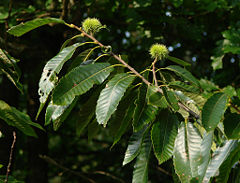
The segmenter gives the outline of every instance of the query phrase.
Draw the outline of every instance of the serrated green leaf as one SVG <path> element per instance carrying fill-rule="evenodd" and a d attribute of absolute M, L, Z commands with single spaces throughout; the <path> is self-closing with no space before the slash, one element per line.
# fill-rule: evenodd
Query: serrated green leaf
<path fill-rule="evenodd" d="M 172 65 L 165 68 L 165 69 L 175 72 L 176 74 L 188 81 L 194 84 L 199 87 L 200 86 L 199 82 L 190 72 L 183 68 L 179 66 L 176 65 Z"/>
<path fill-rule="evenodd" d="M 110 73 L 113 69 L 108 63 L 95 63 L 97 64 L 92 64 L 83 66 L 81 65 L 77 67 L 71 71 L 62 78 L 60 80 L 58 84 L 54 89 L 53 91 L 52 98 L 54 104 L 63 105 L 65 105 L 71 102 L 75 97 L 85 93 L 86 92 L 93 87 L 94 84 L 100 84 L 108 77 Z"/>
<path fill-rule="evenodd" d="M 45 126 L 50 124 L 52 119 L 53 121 L 57 119 L 57 118 L 61 116 L 64 111 L 69 105 L 62 106 L 60 105 L 56 105 L 52 104 L 52 103 L 51 101 L 46 110 L 45 119 Z"/>
<path fill-rule="evenodd" d="M 8 125 L 13 126 L 17 128 L 25 134 L 31 136 L 37 137 L 36 133 L 35 132 L 31 126 L 33 126 L 43 130 L 43 129 L 39 124 L 35 123 L 32 122 L 29 116 L 19 111 L 13 107 L 11 107 L 6 103 L 4 101 L 0 100 L 0 118 L 4 120 Z"/>
<path fill-rule="evenodd" d="M 198 170 L 198 166 L 200 165 L 201 161 L 201 156 L 200 152 L 201 144 L 202 141 L 201 136 L 197 130 L 193 125 L 193 124 L 189 122 L 185 125 L 183 122 L 180 126 L 177 137 L 176 137 L 174 149 L 174 158 L 173 158 L 175 170 L 177 174 L 182 182 L 190 182 L 195 181 L 199 179 Z"/>
<path fill-rule="evenodd" d="M 179 91 L 175 91 L 175 93 L 177 97 L 181 102 L 183 104 L 198 115 L 200 115 L 200 111 L 199 110 L 196 102 L 192 99 L 185 95 L 184 94 L 183 92 Z M 184 118 L 188 118 L 189 114 L 188 112 L 181 108 L 180 108 L 178 112 L 181 113 Z"/>
<path fill-rule="evenodd" d="M 240 156 L 240 143 L 238 142 L 236 147 L 234 147 L 234 148 L 230 154 L 227 158 L 222 164 L 219 169 L 219 174 L 216 178 L 216 182 L 219 183 L 227 183 L 228 181 L 229 176 L 233 166 L 238 160 L 239 162 Z"/>
<path fill-rule="evenodd" d="M 170 107 L 176 111 L 180 110 L 179 109 L 179 107 L 177 99 L 175 96 L 174 92 L 169 90 L 168 91 L 166 87 L 162 87 L 163 94 Z"/>
<path fill-rule="evenodd" d="M 201 155 L 201 162 L 198 168 L 199 178 L 199 182 L 202 182 L 203 179 L 207 169 L 211 156 L 211 150 L 213 138 L 213 131 L 212 131 L 208 133 L 206 133 L 204 134 L 203 139 L 201 145 L 200 151 Z"/>
<path fill-rule="evenodd" d="M 229 155 L 234 148 L 236 147 L 237 143 L 237 141 L 233 140 L 228 140 L 230 141 L 225 141 L 227 142 L 223 145 L 225 146 L 220 147 L 213 153 L 211 161 L 210 161 L 206 171 L 206 173 L 203 180 L 204 183 L 206 182 L 207 183 L 209 182 L 211 177 L 215 176 L 219 168 Z"/>
<path fill-rule="evenodd" d="M 53 128 L 55 131 L 60 127 L 62 123 L 68 116 L 73 108 L 76 104 L 78 100 L 78 98 L 75 98 L 71 103 L 63 106 L 59 105 L 54 105 L 51 101 L 46 110 L 45 119 L 45 125 L 48 125 L 52 120 L 53 124 Z"/>
<path fill-rule="evenodd" d="M 185 66 L 191 66 L 191 64 L 178 58 L 174 57 L 168 55 L 167 58 L 172 61 L 180 65 Z"/>
<path fill-rule="evenodd" d="M 216 93 L 211 97 L 209 98 L 203 107 L 202 114 L 202 123 L 207 132 L 215 129 L 220 121 L 225 111 L 225 107 L 227 102 L 227 95 L 222 93 Z"/>
<path fill-rule="evenodd" d="M 156 107 L 163 108 L 163 109 L 168 107 L 168 106 L 167 102 L 165 98 L 158 90 L 156 86 L 150 85 L 149 84 L 147 91 L 146 97 L 147 101 L 147 104 L 152 105 Z"/>
<path fill-rule="evenodd" d="M 143 129 L 137 132 L 135 132 L 131 135 L 126 152 L 125 151 L 125 156 L 123 162 L 123 166 L 129 163 L 139 154 L 145 134 L 147 130 L 146 128 Z"/>
<path fill-rule="evenodd" d="M 229 139 L 239 139 L 240 137 L 240 115 L 235 113 L 229 113 L 231 114 L 226 114 L 224 117 L 224 122 L 223 120 L 224 126 L 224 131 L 228 138 Z"/>
<path fill-rule="evenodd" d="M 79 136 L 81 135 L 83 131 L 91 121 L 94 116 L 98 97 L 101 89 L 103 88 L 101 86 L 99 89 L 95 89 L 91 95 L 88 99 L 80 108 L 78 114 L 78 119 L 76 121 L 76 132 L 77 136 Z"/>
<path fill-rule="evenodd" d="M 183 94 L 192 100 L 196 103 L 198 107 L 202 108 L 206 101 L 205 97 L 204 99 L 202 95 L 190 92 L 182 92 Z"/>
<path fill-rule="evenodd" d="M 177 90 L 191 92 L 196 93 L 200 93 L 200 92 L 199 88 L 197 88 L 193 86 L 192 86 L 180 81 L 172 81 L 174 82 L 170 82 L 169 85 L 170 88 L 179 89 Z"/>
<path fill-rule="evenodd" d="M 135 107 L 133 119 L 133 127 L 135 132 L 136 132 L 142 129 L 143 126 L 154 120 L 157 113 L 157 107 L 151 105 L 147 105 L 147 101 L 146 96 L 147 98 L 147 92 L 148 88 L 147 85 L 144 84 L 140 86 L 138 90 L 138 97 L 135 102 L 136 107 Z"/>
<path fill-rule="evenodd" d="M 52 23 L 60 23 L 64 24 L 65 22 L 63 20 L 55 18 L 40 18 L 36 19 L 23 23 L 20 24 L 12 27 L 7 31 L 9 34 L 19 37 L 32 30 L 41 26 Z"/>
<path fill-rule="evenodd" d="M 207 91 L 219 90 L 219 87 L 216 85 L 214 85 L 216 84 L 210 81 L 205 79 L 202 79 L 201 78 L 200 83 L 201 88 Z"/>
<path fill-rule="evenodd" d="M 167 110 L 163 110 L 165 111 L 161 111 L 157 118 L 157 122 L 153 125 L 151 133 L 151 137 L 153 145 L 154 152 L 156 157 L 157 157 L 159 164 L 160 164 L 170 159 L 173 154 L 174 142 L 177 135 L 178 125 L 178 121 L 177 117 L 173 114 L 172 114 Z"/>
<path fill-rule="evenodd" d="M 96 111 L 96 115 L 98 123 L 104 125 L 104 128 L 107 124 L 107 123 L 111 116 L 117 108 L 118 105 L 126 90 L 133 81 L 135 78 L 135 76 L 124 73 L 120 74 L 118 74 L 113 77 L 106 85 L 106 88 L 102 90 L 102 91 L 97 102 Z"/>
<path fill-rule="evenodd" d="M 60 49 L 60 51 L 64 49 L 72 40 L 80 37 L 83 37 L 82 34 L 77 34 L 79 35 L 76 35 L 66 40 L 62 45 Z M 94 42 L 85 42 L 85 44 L 92 43 L 94 44 Z"/>
<path fill-rule="evenodd" d="M 39 82 L 39 88 L 38 92 L 40 96 L 39 100 L 42 105 L 39 108 L 37 116 L 39 115 L 43 107 L 46 102 L 49 95 L 55 86 L 55 85 L 57 81 L 58 80 L 57 75 L 61 70 L 65 62 L 70 59 L 77 48 L 82 45 L 79 43 L 77 43 L 73 45 L 65 48 L 54 57 L 48 61 L 43 70 L 40 81 Z"/>
<path fill-rule="evenodd" d="M 92 60 L 93 61 L 92 59 L 91 62 L 89 61 L 88 60 L 91 55 L 93 52 L 92 50 L 95 48 L 90 48 L 86 50 L 85 50 L 82 52 L 77 56 L 76 57 L 72 62 L 69 68 L 68 67 L 68 71 L 70 71 L 74 68 L 80 65 L 86 65 L 91 64 Z"/>
<path fill-rule="evenodd" d="M 124 133 L 127 129 L 130 124 L 130 123 L 132 120 L 132 119 L 134 112 L 135 106 L 133 102 L 128 108 L 124 117 L 121 122 L 121 126 L 120 126 L 118 131 L 117 132 L 114 137 L 114 141 L 112 146 L 111 147 L 112 149 L 113 147 L 121 138 Z"/>
<path fill-rule="evenodd" d="M 150 155 L 152 147 L 150 136 L 149 134 L 148 136 L 146 136 L 143 143 L 139 154 L 136 160 L 136 162 L 134 166 L 133 175 L 132 183 L 147 183 L 148 181 L 148 165 L 150 157 Z"/>

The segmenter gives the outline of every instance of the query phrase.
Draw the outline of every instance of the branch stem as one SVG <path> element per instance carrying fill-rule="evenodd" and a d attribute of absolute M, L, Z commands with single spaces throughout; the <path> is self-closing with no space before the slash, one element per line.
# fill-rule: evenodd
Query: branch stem
<path fill-rule="evenodd" d="M 155 86 L 158 87 L 158 84 L 155 70 L 155 65 L 157 61 L 157 58 L 155 58 L 152 65 L 153 66 L 152 69 L 153 76 L 154 80 Z"/>
<path fill-rule="evenodd" d="M 11 147 L 9 158 L 9 160 L 7 168 L 6 177 L 4 181 L 4 183 L 7 183 L 8 181 L 9 175 L 11 170 L 10 170 L 12 162 L 13 151 L 15 146 L 16 140 L 16 133 L 17 132 L 13 131 L 13 141 Z"/>

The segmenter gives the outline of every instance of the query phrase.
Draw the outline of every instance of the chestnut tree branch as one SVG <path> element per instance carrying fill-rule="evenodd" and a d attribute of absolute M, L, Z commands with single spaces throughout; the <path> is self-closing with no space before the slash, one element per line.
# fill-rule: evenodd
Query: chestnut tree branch
<path fill-rule="evenodd" d="M 141 79 L 142 79 L 143 82 L 149 86 L 152 84 L 147 80 L 138 72 L 132 67 L 129 65 L 123 60 L 121 58 L 111 51 L 110 54 L 111 55 L 117 60 L 123 64 L 125 66 L 137 76 Z M 73 24 L 67 24 L 66 22 L 66 24 L 68 27 L 76 29 L 81 32 L 83 36 L 87 37 L 92 40 L 100 46 L 100 47 L 105 48 L 107 47 L 104 45 L 95 38 L 94 36 L 87 33 L 80 27 L 77 26 Z M 186 106 L 180 102 L 178 102 L 178 105 L 185 110 L 195 117 L 197 119 L 199 119 L 200 118 L 198 114 L 197 114 Z M 163 93 L 162 89 L 158 87 L 158 92 Z"/>

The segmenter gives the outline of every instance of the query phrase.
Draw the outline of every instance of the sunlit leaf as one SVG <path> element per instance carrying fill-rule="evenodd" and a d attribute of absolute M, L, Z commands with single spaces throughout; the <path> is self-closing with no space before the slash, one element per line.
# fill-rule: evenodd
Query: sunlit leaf
<path fill-rule="evenodd" d="M 224 146 L 220 147 L 213 153 L 212 158 L 208 165 L 206 173 L 204 177 L 203 182 L 209 182 L 210 178 L 216 175 L 217 172 L 219 168 L 227 157 L 228 157 L 232 150 L 236 147 L 237 143 L 237 141 L 231 140 L 225 142 Z"/>
<path fill-rule="evenodd" d="M 92 64 L 83 66 L 81 65 L 77 67 L 71 71 L 62 78 L 60 80 L 58 84 L 54 89 L 52 96 L 53 103 L 56 104 L 61 105 L 65 105 L 71 102 L 75 97 L 85 93 L 86 92 L 93 87 L 94 84 L 100 84 L 108 77 L 110 73 L 113 69 L 108 63 L 95 63 L 97 64 Z"/>
<path fill-rule="evenodd" d="M 150 136 L 149 134 L 148 136 L 146 136 L 141 147 L 141 148 L 140 152 L 136 160 L 136 162 L 134 166 L 133 175 L 132 183 L 147 183 L 148 181 L 148 167 L 150 156 L 151 151 L 152 147 Z"/>
<path fill-rule="evenodd" d="M 202 116 L 202 123 L 205 129 L 208 131 L 214 130 L 217 126 L 221 119 L 225 111 L 226 104 L 227 100 L 227 95 L 222 93 L 217 93 L 215 94 L 209 98 L 203 107 Z"/>
<path fill-rule="evenodd" d="M 238 142 L 236 147 L 234 147 L 232 151 L 225 161 L 222 164 L 219 169 L 219 174 L 216 178 L 216 182 L 219 183 L 227 183 L 228 181 L 229 176 L 233 166 L 238 160 L 239 162 L 240 156 L 240 143 Z"/>
<path fill-rule="evenodd" d="M 99 124 L 103 124 L 105 127 L 107 123 L 111 116 L 117 108 L 118 105 L 126 90 L 133 81 L 135 78 L 135 76 L 124 73 L 121 74 L 118 74 L 113 77 L 106 85 L 105 89 L 103 89 L 101 93 L 97 102 L 96 113 L 97 120 Z"/>
<path fill-rule="evenodd" d="M 58 80 L 57 74 L 60 72 L 65 62 L 70 59 L 77 48 L 82 44 L 79 43 L 77 43 L 73 45 L 65 48 L 54 57 L 48 61 L 43 70 L 41 78 L 39 82 L 39 88 L 38 92 L 40 96 L 39 101 L 40 99 L 40 108 L 39 108 L 37 116 L 38 116 L 47 100 L 48 97 L 51 92 L 55 86 L 55 85 Z"/>
<path fill-rule="evenodd" d="M 124 161 L 123 162 L 123 166 L 131 162 L 139 153 L 141 149 L 142 144 L 145 136 L 146 130 L 146 128 L 143 129 L 137 132 L 135 132 L 131 135 L 126 152 L 125 153 Z"/>
<path fill-rule="evenodd" d="M 201 156 L 200 152 L 201 144 L 202 141 L 201 136 L 198 131 L 194 126 L 192 123 L 189 122 L 185 125 L 183 122 L 180 126 L 177 137 L 176 137 L 174 149 L 174 158 L 173 158 L 175 170 L 177 174 L 182 182 L 187 182 L 194 181 L 198 179 L 199 179 L 198 168 L 201 162 Z"/>

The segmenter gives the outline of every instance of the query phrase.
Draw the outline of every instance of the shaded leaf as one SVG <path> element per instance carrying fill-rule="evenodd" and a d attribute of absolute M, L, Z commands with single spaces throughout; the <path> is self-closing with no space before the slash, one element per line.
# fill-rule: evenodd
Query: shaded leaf
<path fill-rule="evenodd" d="M 229 113 L 231 114 L 226 114 L 224 117 L 224 122 L 223 120 L 224 126 L 224 131 L 228 138 L 229 139 L 239 139 L 240 137 L 240 115 L 235 113 Z"/>
<path fill-rule="evenodd" d="M 172 114 L 167 110 L 163 110 L 165 111 L 161 111 L 159 115 L 158 114 L 157 122 L 153 125 L 151 133 L 151 137 L 153 145 L 155 156 L 157 157 L 159 164 L 160 164 L 170 159 L 173 154 L 174 142 L 177 135 L 178 125 L 178 121 L 177 117 L 173 114 Z"/>
<path fill-rule="evenodd" d="M 157 113 L 157 107 L 151 105 L 147 105 L 147 99 L 146 101 L 147 93 L 147 85 L 143 84 L 139 87 L 138 92 L 138 97 L 136 101 L 135 102 L 136 107 L 135 107 L 133 119 L 133 127 L 135 132 L 141 130 L 143 126 L 154 120 Z"/>
<path fill-rule="evenodd" d="M 220 121 L 225 111 L 225 108 L 227 100 L 227 95 L 222 93 L 217 93 L 215 94 L 209 98 L 203 107 L 202 114 L 202 123 L 207 132 L 215 129 Z"/>
<path fill-rule="evenodd" d="M 128 108 L 124 117 L 121 122 L 121 125 L 116 133 L 114 137 L 114 141 L 112 147 L 111 145 L 111 149 L 121 138 L 124 133 L 127 129 L 130 124 L 130 123 L 132 120 L 133 115 L 135 107 L 134 103 L 132 103 Z"/>
<path fill-rule="evenodd" d="M 63 20 L 55 18 L 40 18 L 36 19 L 23 23 L 20 24 L 12 27 L 7 31 L 10 34 L 18 37 L 21 36 L 30 31 L 41 26 L 52 23 L 60 23 L 64 24 L 65 22 Z"/>
<path fill-rule="evenodd" d="M 19 91 L 23 93 L 23 87 L 21 83 L 19 81 L 21 74 L 21 72 L 17 64 L 18 61 L 12 57 L 5 51 L 0 48 L 0 71 L 5 74 L 12 83 L 17 87 Z"/>
<path fill-rule="evenodd" d="M 19 111 L 13 107 L 11 107 L 6 103 L 4 101 L 0 100 L 0 118 L 4 120 L 8 125 L 13 126 L 17 128 L 21 131 L 26 135 L 37 137 L 36 133 L 35 132 L 31 126 L 33 126 L 43 130 L 43 129 L 39 124 L 35 123 L 32 122 L 29 116 Z"/>
<path fill-rule="evenodd" d="M 83 94 L 93 87 L 94 84 L 100 84 L 108 77 L 110 73 L 113 69 L 108 63 L 95 63 L 97 64 L 92 64 L 83 66 L 81 65 L 77 67 L 71 71 L 62 78 L 61 79 L 58 84 L 54 89 L 53 91 L 52 98 L 54 104 L 63 105 L 65 105 L 69 103 L 77 96 Z"/>
<path fill-rule="evenodd" d="M 95 89 L 94 91 L 85 103 L 81 106 L 79 110 L 78 115 L 76 122 L 76 132 L 77 136 L 80 136 L 83 131 L 91 121 L 94 116 L 98 97 L 99 97 L 100 90 L 98 90 L 103 88 L 101 86 L 99 89 Z"/>
<path fill-rule="evenodd" d="M 196 86 L 200 86 L 199 83 L 199 82 L 190 72 L 183 68 L 179 66 L 175 65 L 172 65 L 165 68 L 165 69 L 175 72 L 175 73 L 183 78 L 188 81 L 196 85 Z"/>
<path fill-rule="evenodd" d="M 111 116 L 117 108 L 118 105 L 125 92 L 128 87 L 132 82 L 135 78 L 135 76 L 124 73 L 120 74 L 118 74 L 113 77 L 106 85 L 106 88 L 102 90 L 102 91 L 97 102 L 96 111 L 96 115 L 98 123 L 103 125 L 106 126 L 107 122 L 110 118 Z"/>
<path fill-rule="evenodd" d="M 167 108 L 168 106 L 168 104 L 164 96 L 159 92 L 158 93 L 158 89 L 155 86 L 151 85 L 149 86 L 148 87 L 147 94 L 146 96 L 147 100 L 147 104 L 152 105 L 156 107 L 163 108 Z"/>
<path fill-rule="evenodd" d="M 148 165 L 150 157 L 150 155 L 152 147 L 150 136 L 151 135 L 147 135 L 144 140 L 139 154 L 136 160 L 136 162 L 134 166 L 133 175 L 132 183 L 147 183 L 148 181 Z"/>
<path fill-rule="evenodd" d="M 123 166 L 129 163 L 139 154 L 142 144 L 146 131 L 147 131 L 146 128 L 143 129 L 137 132 L 135 132 L 131 135 L 126 152 L 125 153 L 124 161 L 123 162 Z"/>
<path fill-rule="evenodd" d="M 174 92 L 169 90 L 168 91 L 166 87 L 162 87 L 163 94 L 166 99 L 166 100 L 171 108 L 175 110 L 176 111 L 180 110 L 179 109 L 179 107 L 177 99 L 175 96 Z"/>
<path fill-rule="evenodd" d="M 90 48 L 88 49 L 87 49 L 82 52 L 77 56 L 76 57 L 72 62 L 69 68 L 68 67 L 68 71 L 70 71 L 74 68 L 80 65 L 80 64 L 82 65 L 86 65 L 91 64 L 88 60 L 91 55 L 93 52 L 92 50 L 95 48 Z M 91 62 L 93 61 L 92 59 Z"/>
<path fill-rule="evenodd" d="M 167 55 L 167 58 L 172 61 L 180 65 L 185 66 L 191 66 L 191 64 L 178 58 Z"/>
<path fill-rule="evenodd" d="M 197 88 L 194 86 L 192 86 L 180 81 L 174 81 L 169 83 L 169 87 L 180 90 L 180 91 L 184 91 L 196 93 L 200 93 L 200 92 L 199 88 Z"/>

